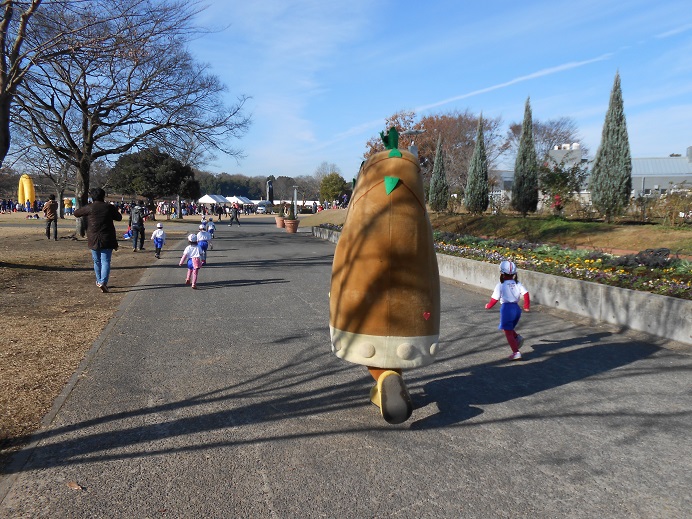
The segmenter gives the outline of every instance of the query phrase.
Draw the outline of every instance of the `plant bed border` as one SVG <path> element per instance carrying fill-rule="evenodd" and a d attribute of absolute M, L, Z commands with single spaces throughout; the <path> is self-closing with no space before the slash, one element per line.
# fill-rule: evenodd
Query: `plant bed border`
<path fill-rule="evenodd" d="M 692 346 L 692 301 L 623 288 L 531 271 L 522 270 L 520 276 L 530 290 L 532 301 L 538 304 L 568 312 L 585 317 L 687 344 Z M 498 281 L 498 268 L 496 264 L 437 253 L 440 276 L 482 289 L 492 290 Z M 312 227 L 312 235 L 337 244 L 341 231 L 319 227 Z"/>

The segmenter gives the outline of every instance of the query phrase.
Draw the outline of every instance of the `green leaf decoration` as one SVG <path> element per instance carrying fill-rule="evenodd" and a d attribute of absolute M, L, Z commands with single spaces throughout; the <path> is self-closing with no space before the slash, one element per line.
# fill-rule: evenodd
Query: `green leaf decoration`
<path fill-rule="evenodd" d="M 401 152 L 397 149 L 392 149 L 389 154 L 388 157 L 392 158 L 393 157 L 402 157 L 402 156 Z"/>
<path fill-rule="evenodd" d="M 400 180 L 398 177 L 386 176 L 384 178 L 384 183 L 387 195 L 391 194 L 391 193 L 395 188 L 398 184 Z"/>

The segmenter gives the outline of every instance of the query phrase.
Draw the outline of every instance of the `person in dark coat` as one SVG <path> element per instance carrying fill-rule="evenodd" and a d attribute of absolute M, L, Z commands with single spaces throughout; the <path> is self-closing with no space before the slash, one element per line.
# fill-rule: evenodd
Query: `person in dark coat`
<path fill-rule="evenodd" d="M 122 221 L 122 216 L 119 210 L 113 205 L 105 202 L 105 191 L 99 187 L 89 191 L 93 202 L 74 211 L 74 217 L 87 217 L 87 239 L 88 245 L 92 252 L 97 287 L 103 292 L 108 292 L 108 284 L 112 251 L 118 249 L 118 244 L 114 221 Z"/>

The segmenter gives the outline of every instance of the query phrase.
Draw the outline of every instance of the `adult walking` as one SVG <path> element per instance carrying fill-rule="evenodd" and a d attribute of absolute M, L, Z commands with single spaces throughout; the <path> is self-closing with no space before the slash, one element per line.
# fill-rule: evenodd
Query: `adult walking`
<path fill-rule="evenodd" d="M 142 202 L 138 201 L 136 205 L 131 209 L 129 223 L 132 234 L 133 252 L 137 252 L 137 246 L 139 243 L 139 250 L 144 250 L 144 235 L 145 231 L 144 224 L 145 209 Z"/>
<path fill-rule="evenodd" d="M 108 285 L 112 252 L 118 249 L 118 244 L 114 221 L 122 221 L 122 216 L 118 209 L 113 205 L 105 202 L 105 191 L 99 187 L 89 191 L 93 202 L 83 207 L 78 208 L 74 213 L 74 217 L 87 217 L 87 239 L 88 245 L 92 252 L 97 287 L 103 292 L 108 292 Z"/>
<path fill-rule="evenodd" d="M 51 194 L 48 201 L 44 205 L 43 210 L 46 220 L 46 228 L 45 230 L 46 236 L 50 241 L 51 237 L 51 227 L 53 231 L 52 233 L 54 241 L 58 241 L 57 234 L 57 229 L 58 211 L 59 207 L 54 194 Z"/>
<path fill-rule="evenodd" d="M 232 205 L 231 210 L 231 218 L 229 223 L 228 226 L 232 226 L 232 225 L 234 221 L 240 226 L 239 218 L 239 214 L 240 208 L 238 203 L 234 202 Z"/>

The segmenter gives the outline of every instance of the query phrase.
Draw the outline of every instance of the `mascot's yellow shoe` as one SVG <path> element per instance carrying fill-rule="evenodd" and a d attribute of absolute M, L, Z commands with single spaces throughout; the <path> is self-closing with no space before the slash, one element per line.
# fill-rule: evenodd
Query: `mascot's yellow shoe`
<path fill-rule="evenodd" d="M 381 406 L 380 392 L 379 394 L 377 383 L 371 388 L 370 393 L 370 399 L 372 403 L 378 407 L 382 407 Z"/>
<path fill-rule="evenodd" d="M 382 373 L 379 377 L 376 385 L 371 390 L 371 401 L 380 408 L 382 416 L 389 424 L 399 424 L 405 422 L 412 415 L 413 407 L 411 399 L 402 377 L 398 372 L 389 370 Z"/>

